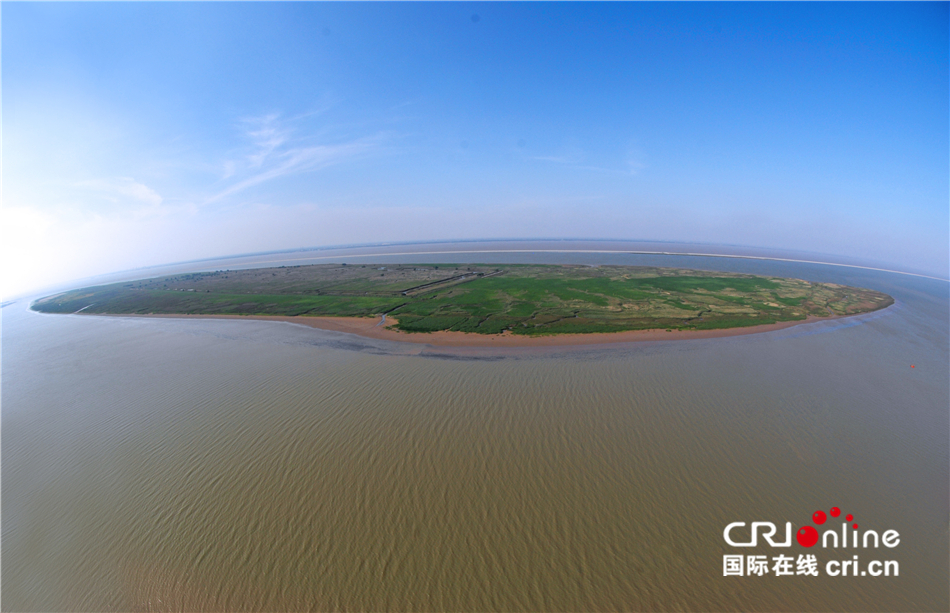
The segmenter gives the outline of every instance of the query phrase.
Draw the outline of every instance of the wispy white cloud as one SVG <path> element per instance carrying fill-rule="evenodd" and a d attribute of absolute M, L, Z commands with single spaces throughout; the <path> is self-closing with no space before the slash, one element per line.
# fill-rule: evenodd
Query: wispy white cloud
<path fill-rule="evenodd" d="M 221 180 L 225 180 L 235 175 L 236 170 L 236 166 L 234 160 L 226 160 L 223 164 Z"/>
<path fill-rule="evenodd" d="M 637 150 L 631 150 L 627 155 L 617 166 L 592 164 L 588 162 L 590 157 L 585 151 L 575 148 L 571 148 L 554 155 L 531 156 L 533 160 L 554 163 L 573 167 L 579 169 L 635 176 L 645 169 L 647 165 L 642 161 L 643 155 Z"/>
<path fill-rule="evenodd" d="M 121 203 L 130 201 L 134 204 L 145 204 L 153 206 L 158 206 L 163 202 L 163 198 L 153 189 L 128 177 L 105 179 L 91 179 L 76 183 L 76 187 L 93 191 L 114 203 Z"/>
<path fill-rule="evenodd" d="M 549 155 L 533 156 L 532 159 L 541 161 L 567 165 L 579 165 L 585 161 L 588 156 L 585 151 L 577 147 L 562 147 L 554 154 Z"/>
<path fill-rule="evenodd" d="M 260 118 L 246 119 L 244 123 L 249 124 L 246 134 L 254 143 L 255 151 L 248 156 L 248 161 L 251 168 L 260 168 L 272 153 L 289 139 L 289 131 L 278 124 L 279 115 L 271 114 Z"/>
<path fill-rule="evenodd" d="M 644 153 L 637 147 L 631 147 L 627 154 L 625 162 L 626 167 L 629 174 L 635 176 L 647 167 L 647 165 L 644 161 Z"/>
<path fill-rule="evenodd" d="M 632 159 L 626 161 L 627 170 L 628 174 L 636 176 L 644 169 L 646 168 L 646 164 L 638 160 Z"/>
<path fill-rule="evenodd" d="M 565 156 L 534 156 L 532 159 L 563 164 L 576 164 L 581 160 L 577 157 Z"/>
<path fill-rule="evenodd" d="M 244 135 L 251 143 L 252 150 L 236 160 L 225 161 L 223 165 L 223 180 L 234 179 L 231 184 L 207 199 L 206 203 L 214 202 L 259 184 L 285 176 L 318 170 L 378 150 L 384 139 L 383 133 L 332 144 L 305 144 L 306 136 L 298 137 L 291 124 L 297 120 L 320 112 L 316 111 L 284 121 L 276 114 L 242 120 Z"/>

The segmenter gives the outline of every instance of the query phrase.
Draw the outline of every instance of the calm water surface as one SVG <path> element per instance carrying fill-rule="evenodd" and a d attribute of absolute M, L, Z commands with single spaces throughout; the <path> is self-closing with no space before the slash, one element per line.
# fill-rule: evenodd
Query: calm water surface
<path fill-rule="evenodd" d="M 381 342 L 280 323 L 38 315 L 19 302 L 3 308 L 2 401 L 2 608 L 9 611 L 290 610 L 509 611 L 707 610 L 948 611 L 950 397 L 947 283 L 877 272 L 779 263 L 610 255 L 485 255 L 480 262 L 525 261 L 666 265 L 746 271 L 865 286 L 895 295 L 898 304 L 878 314 L 737 338 L 539 350 L 450 349 Z M 852 514 L 863 529 L 900 531 L 900 545 L 893 549 L 732 549 L 723 542 L 722 529 L 732 521 L 808 524 L 813 512 L 833 506 Z M 722 577 L 724 553 L 768 554 L 813 552 L 821 563 L 821 577 Z M 824 562 L 854 555 L 899 562 L 900 577 L 827 577 Z M 441 255 L 407 261 L 474 261 Z"/>

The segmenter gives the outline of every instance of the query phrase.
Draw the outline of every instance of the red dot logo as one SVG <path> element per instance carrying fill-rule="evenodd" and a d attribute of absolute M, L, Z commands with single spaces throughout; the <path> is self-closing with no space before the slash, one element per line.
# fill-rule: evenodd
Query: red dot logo
<path fill-rule="evenodd" d="M 856 524 L 853 524 L 853 529 L 858 529 L 858 524 L 854 523 Z"/>
<path fill-rule="evenodd" d="M 830 509 L 830 513 L 832 517 L 836 517 L 835 518 L 839 516 L 841 512 L 839 508 L 838 507 L 834 507 Z"/>
<path fill-rule="evenodd" d="M 796 538 L 799 544 L 804 547 L 809 548 L 813 546 L 817 543 L 819 538 L 817 530 L 810 526 L 804 526 L 798 530 L 796 534 Z"/>
<path fill-rule="evenodd" d="M 852 514 L 848 514 L 845 519 L 849 522 L 853 520 L 853 516 Z"/>
<path fill-rule="evenodd" d="M 820 510 L 814 513 L 812 517 L 814 523 L 818 525 L 822 525 L 826 522 L 827 518 L 826 514 Z"/>

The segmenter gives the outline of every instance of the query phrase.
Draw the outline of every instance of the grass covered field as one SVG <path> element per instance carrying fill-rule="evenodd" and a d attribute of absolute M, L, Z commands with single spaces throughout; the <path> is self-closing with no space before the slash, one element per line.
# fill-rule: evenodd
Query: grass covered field
<path fill-rule="evenodd" d="M 185 274 L 81 289 L 41 299 L 31 308 L 48 313 L 254 315 L 375 317 L 385 313 L 398 321 L 394 327 L 407 332 L 458 331 L 484 334 L 511 333 L 529 335 L 607 332 L 654 329 L 704 330 L 741 327 L 804 319 L 808 316 L 839 316 L 873 311 L 893 304 L 891 296 L 870 290 L 791 279 L 678 269 L 616 266 L 492 265 L 340 265 L 334 264 Z"/>

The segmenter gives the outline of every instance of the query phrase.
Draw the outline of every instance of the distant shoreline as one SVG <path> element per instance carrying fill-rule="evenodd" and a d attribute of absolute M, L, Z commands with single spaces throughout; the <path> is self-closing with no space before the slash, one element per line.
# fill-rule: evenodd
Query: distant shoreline
<path fill-rule="evenodd" d="M 426 333 L 408 333 L 380 326 L 381 318 L 302 316 L 167 314 L 89 314 L 93 316 L 115 317 L 276 321 L 302 325 L 323 330 L 348 333 L 372 339 L 446 347 L 537 347 L 699 339 L 722 338 L 762 333 L 789 328 L 797 325 L 822 321 L 828 321 L 868 314 L 863 313 L 852 315 L 838 315 L 823 317 L 810 316 L 803 320 L 734 328 L 709 330 L 638 330 L 603 333 L 563 334 L 536 336 L 519 335 L 508 332 L 490 335 L 473 333 L 443 331 Z M 397 323 L 396 319 L 388 317 L 387 322 Z"/>

